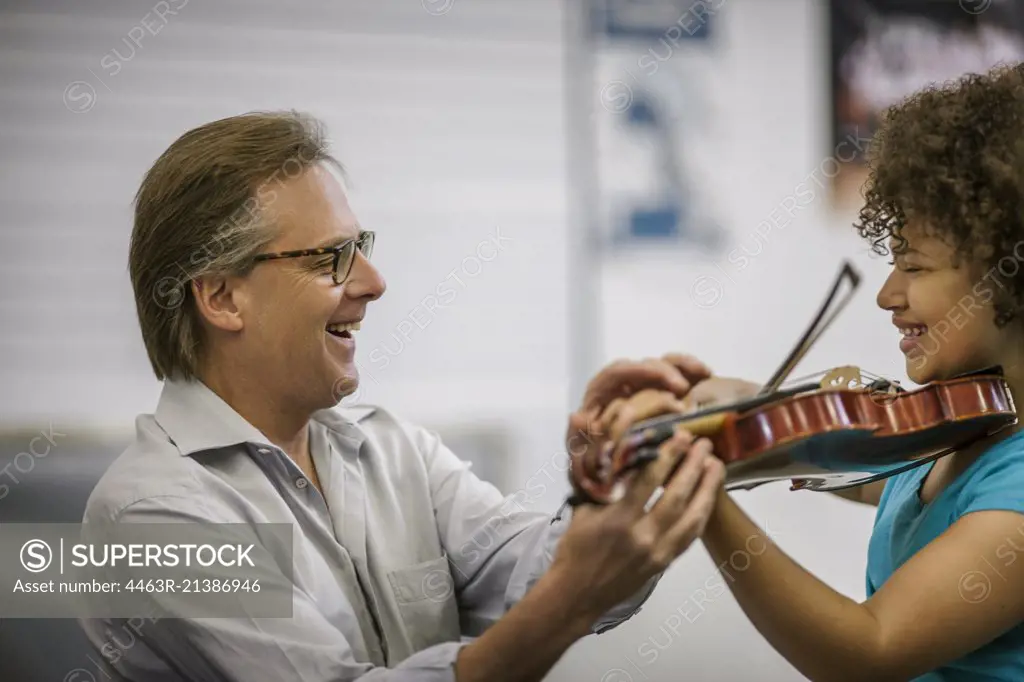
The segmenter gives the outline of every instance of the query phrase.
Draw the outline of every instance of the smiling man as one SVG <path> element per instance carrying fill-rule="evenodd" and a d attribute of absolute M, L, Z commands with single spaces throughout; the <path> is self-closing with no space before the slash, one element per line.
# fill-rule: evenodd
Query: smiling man
<path fill-rule="evenodd" d="M 347 201 L 338 164 L 327 151 L 319 123 L 295 113 L 255 113 L 212 122 L 183 135 L 154 163 L 139 189 L 130 250 L 130 271 L 142 335 L 153 370 L 164 386 L 154 413 L 138 416 L 136 439 L 108 470 L 88 500 L 85 523 L 287 524 L 294 529 L 291 557 L 269 545 L 253 549 L 263 591 L 290 597 L 291 617 L 194 618 L 183 612 L 174 594 L 159 594 L 161 617 L 138 628 L 118 618 L 84 619 L 85 631 L 114 674 L 141 682 L 293 680 L 316 682 L 351 680 L 540 680 L 575 640 L 616 625 L 635 613 L 667 566 L 699 536 L 722 481 L 722 469 L 706 444 L 682 435 L 663 446 L 657 459 L 629 482 L 624 499 L 612 505 L 573 507 L 556 516 L 524 511 L 476 475 L 432 433 L 377 406 L 335 407 L 358 387 L 354 333 L 385 290 L 385 280 L 371 262 L 375 235 L 360 226 Z M 690 357 L 614 363 L 592 379 L 580 409 L 570 417 L 567 438 L 576 451 L 605 445 L 597 418 L 606 406 L 645 388 L 668 390 L 679 399 L 709 371 Z M 131 626 L 131 644 L 121 642 Z"/>

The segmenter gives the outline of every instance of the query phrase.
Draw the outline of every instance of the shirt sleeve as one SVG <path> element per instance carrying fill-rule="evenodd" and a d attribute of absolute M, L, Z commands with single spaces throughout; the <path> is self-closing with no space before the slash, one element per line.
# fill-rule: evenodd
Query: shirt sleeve
<path fill-rule="evenodd" d="M 153 670 L 146 670 L 154 656 L 184 679 L 196 682 L 251 682 L 255 680 L 298 680 L 314 682 L 455 682 L 454 663 L 463 643 L 447 642 L 419 651 L 390 669 L 355 660 L 350 644 L 340 631 L 323 617 L 312 599 L 281 571 L 270 548 L 257 544 L 249 554 L 254 568 L 246 568 L 247 576 L 259 581 L 261 594 L 289 595 L 293 606 L 290 617 L 264 617 L 249 614 L 253 609 L 243 592 L 232 598 L 231 612 L 244 614 L 225 618 L 195 618 L 180 595 L 165 593 L 147 593 L 144 618 L 92 623 L 95 627 L 86 627 L 95 646 L 105 655 L 104 642 L 98 640 L 99 630 L 131 631 L 140 650 L 112 664 L 131 679 L 147 679 Z M 225 515 L 207 512 L 194 498 L 167 496 L 134 502 L 111 521 L 116 524 L 134 523 L 155 524 L 176 523 L 223 524 Z M 189 581 L 219 578 L 216 565 L 206 570 L 195 564 L 188 569 Z M 118 570 L 117 580 L 131 579 L 122 568 Z"/>
<path fill-rule="evenodd" d="M 460 459 L 445 446 L 436 434 L 422 429 L 415 429 L 420 450 L 425 455 L 438 528 L 451 568 L 459 603 L 461 628 L 466 635 L 477 636 L 498 620 L 528 592 L 550 566 L 558 543 L 571 522 L 571 508 L 565 505 L 554 514 L 530 510 L 530 496 L 523 489 L 504 497 L 494 485 L 477 477 L 468 463 Z M 660 574 L 651 579 L 632 597 L 605 613 L 591 629 L 597 634 L 613 628 L 636 614 L 660 580 Z"/>
<path fill-rule="evenodd" d="M 964 487 L 959 496 L 960 507 L 959 515 L 980 511 L 993 510 L 1013 511 L 1024 514 L 1024 433 L 1013 435 L 1007 440 L 997 444 L 981 455 L 964 474 Z"/>

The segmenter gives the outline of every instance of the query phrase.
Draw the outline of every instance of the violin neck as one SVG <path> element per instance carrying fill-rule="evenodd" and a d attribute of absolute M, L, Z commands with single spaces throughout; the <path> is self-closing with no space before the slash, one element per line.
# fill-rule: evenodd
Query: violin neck
<path fill-rule="evenodd" d="M 778 400 L 821 388 L 819 383 L 814 382 L 803 384 L 767 395 L 760 396 L 733 403 L 712 406 L 698 411 L 682 414 L 671 414 L 653 418 L 637 423 L 630 428 L 628 434 L 634 434 L 653 428 L 665 428 L 667 434 L 671 436 L 671 429 L 683 422 L 695 421 L 727 412 L 734 412 L 741 413 Z"/>

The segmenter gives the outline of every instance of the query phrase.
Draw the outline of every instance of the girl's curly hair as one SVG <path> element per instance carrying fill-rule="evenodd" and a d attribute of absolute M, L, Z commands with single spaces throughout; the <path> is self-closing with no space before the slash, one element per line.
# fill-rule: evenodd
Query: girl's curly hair
<path fill-rule="evenodd" d="M 886 243 L 891 237 L 895 253 L 903 247 L 901 232 L 908 221 L 918 221 L 955 246 L 959 255 L 972 254 L 987 271 L 999 268 L 999 281 L 1004 295 L 996 299 L 996 323 L 1003 326 L 1024 307 L 1024 183 L 1024 64 L 1001 65 L 983 74 L 968 74 L 961 79 L 921 90 L 886 111 L 868 150 L 869 176 L 864 188 L 865 202 L 855 226 L 861 236 L 871 241 L 874 252 L 884 255 L 890 251 Z"/>

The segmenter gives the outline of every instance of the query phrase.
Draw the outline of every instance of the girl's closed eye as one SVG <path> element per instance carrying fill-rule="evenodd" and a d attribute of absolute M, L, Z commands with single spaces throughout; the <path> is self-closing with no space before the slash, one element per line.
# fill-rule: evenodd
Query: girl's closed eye
<path fill-rule="evenodd" d="M 913 273 L 922 271 L 924 269 L 918 264 L 914 264 L 894 259 L 894 260 L 889 261 L 889 265 L 895 266 L 899 271 L 907 273 Z"/>

